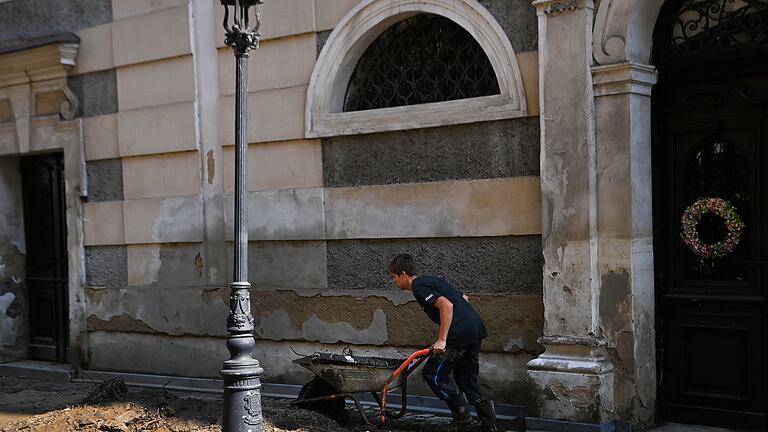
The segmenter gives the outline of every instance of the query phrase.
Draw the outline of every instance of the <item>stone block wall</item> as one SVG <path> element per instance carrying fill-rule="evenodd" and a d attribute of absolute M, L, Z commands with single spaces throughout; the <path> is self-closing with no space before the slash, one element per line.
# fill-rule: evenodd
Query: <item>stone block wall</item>
<path fill-rule="evenodd" d="M 432 343 L 437 331 L 407 293 L 397 291 L 385 271 L 393 253 L 414 253 L 423 272 L 446 277 L 469 294 L 492 333 L 484 346 L 482 383 L 501 401 L 518 401 L 525 396 L 526 363 L 542 350 L 536 341 L 543 327 L 536 15 L 528 0 L 481 0 L 506 31 L 518 58 L 531 117 L 434 128 L 315 139 L 305 139 L 305 108 L 309 79 L 326 37 L 358 0 L 265 0 L 262 47 L 251 54 L 249 82 L 249 274 L 258 343 L 255 354 L 265 366 L 265 381 L 301 384 L 308 374 L 291 363 L 295 351 L 339 350 L 350 344 L 354 353 L 399 356 Z M 234 56 L 224 44 L 220 5 L 209 0 L 111 0 L 111 21 L 80 31 L 81 50 L 72 87 L 80 90 L 89 187 L 84 217 L 88 352 L 85 367 L 172 375 L 216 377 L 226 354 L 224 343 L 232 253 L 232 196 L 234 188 Z"/>

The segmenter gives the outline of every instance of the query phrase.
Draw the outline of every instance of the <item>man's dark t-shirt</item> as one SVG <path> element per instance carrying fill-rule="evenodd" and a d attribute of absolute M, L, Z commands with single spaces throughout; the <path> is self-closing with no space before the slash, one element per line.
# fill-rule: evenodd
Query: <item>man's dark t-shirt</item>
<path fill-rule="evenodd" d="M 482 320 L 475 310 L 451 284 L 442 278 L 431 276 L 418 276 L 412 283 L 412 293 L 430 319 L 440 325 L 440 313 L 434 302 L 440 297 L 444 297 L 453 304 L 453 316 L 446 343 L 446 347 L 457 347 L 472 344 L 488 335 L 486 328 Z"/>

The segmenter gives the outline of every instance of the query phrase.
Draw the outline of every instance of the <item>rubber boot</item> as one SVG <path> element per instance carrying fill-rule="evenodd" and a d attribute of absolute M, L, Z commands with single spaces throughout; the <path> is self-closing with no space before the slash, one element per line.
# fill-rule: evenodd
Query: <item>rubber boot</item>
<path fill-rule="evenodd" d="M 493 401 L 489 400 L 486 400 L 475 405 L 476 411 L 479 419 L 481 423 L 481 432 L 497 432 L 495 407 Z"/>
<path fill-rule="evenodd" d="M 463 395 L 458 402 L 452 402 L 446 401 L 452 414 L 453 419 L 450 424 L 451 428 L 456 431 L 466 431 L 472 424 L 472 419 L 468 403 Z"/>

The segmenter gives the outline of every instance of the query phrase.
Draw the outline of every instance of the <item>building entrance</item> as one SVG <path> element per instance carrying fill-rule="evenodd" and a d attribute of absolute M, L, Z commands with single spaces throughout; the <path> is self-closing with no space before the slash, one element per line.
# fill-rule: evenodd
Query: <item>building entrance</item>
<path fill-rule="evenodd" d="M 23 157 L 21 163 L 27 257 L 26 258 L 29 316 L 30 345 L 29 354 L 31 359 L 63 362 L 67 362 L 68 338 L 68 275 L 66 218 L 63 157 L 60 153 Z"/>
<path fill-rule="evenodd" d="M 747 0 L 669 1 L 662 10 L 654 38 L 654 62 L 659 71 L 659 81 L 654 90 L 654 251 L 656 259 L 657 327 L 659 358 L 660 418 L 667 420 L 765 431 L 768 361 L 766 354 L 768 278 L 768 174 L 768 98 L 768 2 Z"/>

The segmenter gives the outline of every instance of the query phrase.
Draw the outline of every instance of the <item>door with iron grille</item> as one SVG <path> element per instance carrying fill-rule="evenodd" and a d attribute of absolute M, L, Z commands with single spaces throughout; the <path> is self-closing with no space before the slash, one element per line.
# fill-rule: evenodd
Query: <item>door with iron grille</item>
<path fill-rule="evenodd" d="M 659 81 L 654 90 L 654 134 L 653 153 L 654 175 L 654 249 L 656 264 L 657 322 L 659 373 L 659 415 L 665 420 L 759 430 L 765 430 L 768 393 L 767 321 L 766 300 L 768 289 L 768 139 L 768 0 L 678 0 L 666 2 L 655 31 L 654 61 L 659 70 Z"/>
<path fill-rule="evenodd" d="M 24 157 L 21 161 L 27 258 L 27 278 L 29 314 L 30 348 L 29 354 L 32 359 L 62 362 L 67 361 L 68 327 L 67 287 L 68 281 L 64 181 L 64 168 L 61 154 L 44 155 Z"/>

